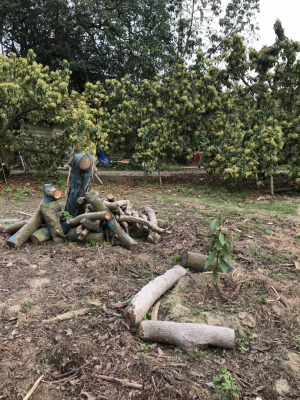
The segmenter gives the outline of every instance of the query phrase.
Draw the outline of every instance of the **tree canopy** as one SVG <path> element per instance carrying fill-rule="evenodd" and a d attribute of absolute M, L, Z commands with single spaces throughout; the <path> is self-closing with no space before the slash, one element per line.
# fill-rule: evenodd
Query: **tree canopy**
<path fill-rule="evenodd" d="M 1 23 L 0 32 L 2 53 L 9 56 L 14 52 L 17 56 L 26 57 L 28 50 L 32 49 L 37 55 L 36 61 L 55 71 L 60 67 L 64 59 L 68 60 L 72 73 L 70 82 L 73 89 L 83 91 L 86 82 L 94 83 L 108 79 L 122 79 L 127 73 L 135 84 L 139 83 L 144 79 L 151 79 L 156 75 L 167 73 L 181 57 L 191 57 L 199 46 L 205 46 L 212 54 L 218 51 L 223 37 L 231 37 L 234 32 L 249 36 L 255 34 L 255 27 L 253 23 L 259 0 L 231 0 L 226 9 L 222 13 L 221 0 L 122 0 L 115 2 L 108 0 L 18 0 L 14 1 L 2 0 L 0 4 L 0 15 Z"/>

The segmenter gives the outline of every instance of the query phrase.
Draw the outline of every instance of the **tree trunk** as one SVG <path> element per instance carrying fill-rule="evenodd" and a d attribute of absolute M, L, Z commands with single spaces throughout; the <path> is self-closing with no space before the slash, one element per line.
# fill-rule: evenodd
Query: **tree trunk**
<path fill-rule="evenodd" d="M 44 187 L 44 198 L 47 203 L 61 199 L 63 194 L 61 190 L 57 189 L 50 184 L 45 184 Z"/>
<path fill-rule="evenodd" d="M 21 229 L 7 240 L 7 243 L 9 247 L 19 247 L 28 240 L 31 235 L 39 228 L 43 220 L 43 216 L 41 210 L 41 206 L 43 203 L 43 201 L 33 215 Z"/>
<path fill-rule="evenodd" d="M 91 232 L 87 234 L 80 242 L 84 243 L 88 243 L 92 242 L 97 243 L 102 243 L 104 240 L 104 236 L 103 232 L 97 233 Z M 76 228 L 71 228 L 69 232 L 67 233 L 66 237 L 72 241 L 77 242 L 79 242 L 79 236 L 76 232 Z"/>
<path fill-rule="evenodd" d="M 82 214 L 74 218 L 70 219 L 66 221 L 71 227 L 76 226 L 78 225 L 83 218 L 86 218 L 90 220 L 91 221 L 95 221 L 100 220 L 102 221 L 106 219 L 106 215 L 108 218 L 110 215 L 108 211 L 104 211 L 100 212 L 95 212 L 84 214 Z"/>
<path fill-rule="evenodd" d="M 78 204 L 77 200 L 80 196 L 81 198 L 87 190 L 92 173 L 92 157 L 90 153 L 77 154 L 73 153 L 68 162 L 71 167 L 73 171 L 73 175 L 71 179 L 69 193 L 65 209 L 68 212 L 74 217 L 81 214 L 84 214 L 86 206 L 85 204 Z"/>
<path fill-rule="evenodd" d="M 25 225 L 27 224 L 28 220 L 22 220 L 17 222 L 16 222 L 10 225 L 0 225 L 0 233 L 6 233 L 13 234 L 15 233 Z"/>
<path fill-rule="evenodd" d="M 157 226 L 157 219 L 155 213 L 155 211 L 149 207 L 145 207 L 144 211 L 148 216 L 151 223 L 155 226 Z M 152 242 L 159 240 L 160 236 L 158 233 L 152 230 L 151 229 L 148 236 L 148 240 Z"/>
<path fill-rule="evenodd" d="M 171 269 L 166 272 L 161 276 L 157 277 L 142 288 L 140 292 L 137 293 L 126 310 L 124 316 L 126 321 L 130 326 L 134 327 L 141 322 L 143 317 L 154 303 L 158 299 L 169 289 L 182 277 L 186 274 L 186 270 L 178 264 Z"/>
<path fill-rule="evenodd" d="M 64 233 L 60 224 L 60 219 L 57 213 L 61 212 L 61 205 L 54 201 L 47 203 L 43 203 L 41 207 L 41 210 L 45 220 L 51 233 L 52 238 L 55 243 L 61 243 L 63 242 L 65 237 Z"/>
<path fill-rule="evenodd" d="M 198 272 L 211 271 L 215 268 L 217 264 L 217 260 L 214 260 L 205 271 L 204 267 L 205 263 L 208 257 L 207 255 L 203 255 L 203 254 L 186 251 L 182 253 L 181 258 L 181 265 L 186 268 L 188 268 L 194 270 Z M 230 272 L 231 271 L 237 267 L 239 267 L 237 263 L 233 262 L 233 268 L 229 267 L 228 271 Z"/>
<path fill-rule="evenodd" d="M 6 177 L 9 176 L 9 175 L 11 171 L 9 164 L 9 158 L 4 147 L 4 146 L 1 141 L 1 132 L 3 128 L 4 124 L 4 119 L 2 118 L 0 118 L 0 157 L 3 164 L 4 173 L 1 170 L 3 168 L 0 168 L 0 175 L 0 179 L 4 180 L 4 174 L 5 174 Z"/>
<path fill-rule="evenodd" d="M 229 328 L 214 326 L 192 323 L 179 323 L 167 321 L 141 321 L 139 332 L 139 337 L 145 341 L 170 344 L 179 347 L 187 353 L 191 353 L 197 348 L 204 348 L 210 345 L 227 349 L 233 349 L 235 342 L 235 331 Z"/>

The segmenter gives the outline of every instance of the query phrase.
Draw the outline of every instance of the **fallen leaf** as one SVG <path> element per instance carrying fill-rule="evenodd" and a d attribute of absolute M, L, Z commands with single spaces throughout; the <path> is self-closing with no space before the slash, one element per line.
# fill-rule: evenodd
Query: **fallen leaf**
<path fill-rule="evenodd" d="M 158 354 L 161 356 L 165 353 L 161 350 L 162 349 L 158 347 L 157 350 L 158 350 Z"/>
<path fill-rule="evenodd" d="M 26 339 L 25 337 L 25 341 L 28 343 L 29 343 L 33 340 L 32 339 L 31 337 L 27 337 Z"/>
<path fill-rule="evenodd" d="M 294 261 L 294 262 L 296 269 L 300 270 L 300 262 L 298 261 Z"/>
<path fill-rule="evenodd" d="M 116 292 L 112 291 L 109 291 L 109 296 L 113 296 L 117 293 Z"/>
<path fill-rule="evenodd" d="M 132 276 L 136 278 L 139 278 L 141 276 L 133 273 L 132 272 Z"/>
<path fill-rule="evenodd" d="M 226 363 L 226 359 L 224 359 L 221 361 L 221 365 L 224 365 Z"/>
<path fill-rule="evenodd" d="M 55 338 L 56 341 L 59 342 L 62 340 L 62 335 L 56 335 Z"/>
<path fill-rule="evenodd" d="M 262 351 L 261 352 L 267 351 L 271 349 L 271 347 L 265 347 L 259 348 L 261 347 L 252 346 L 252 348 L 258 351 Z"/>
<path fill-rule="evenodd" d="M 161 266 L 157 266 L 156 269 L 157 270 L 161 270 L 163 268 Z"/>
<path fill-rule="evenodd" d="M 174 206 L 180 206 L 180 203 L 175 203 Z"/>
<path fill-rule="evenodd" d="M 73 334 L 71 333 L 73 333 L 71 328 L 68 328 L 66 331 L 66 335 L 69 336 Z"/>
<path fill-rule="evenodd" d="M 70 380 L 70 382 L 73 386 L 74 385 L 80 382 L 80 380 L 78 379 L 74 379 Z"/>
<path fill-rule="evenodd" d="M 96 306 L 101 306 L 104 304 L 98 299 L 90 299 L 89 298 L 88 303 Z"/>

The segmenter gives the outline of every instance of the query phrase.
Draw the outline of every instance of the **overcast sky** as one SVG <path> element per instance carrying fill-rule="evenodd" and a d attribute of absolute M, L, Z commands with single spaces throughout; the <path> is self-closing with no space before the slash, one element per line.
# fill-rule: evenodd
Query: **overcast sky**
<path fill-rule="evenodd" d="M 285 30 L 286 36 L 296 41 L 300 41 L 299 17 L 300 13 L 300 0 L 260 0 L 260 12 L 258 15 L 258 21 L 260 29 L 260 41 L 252 44 L 257 49 L 261 48 L 265 44 L 270 45 L 274 43 L 275 35 L 273 30 L 273 26 L 276 19 L 280 19 Z"/>

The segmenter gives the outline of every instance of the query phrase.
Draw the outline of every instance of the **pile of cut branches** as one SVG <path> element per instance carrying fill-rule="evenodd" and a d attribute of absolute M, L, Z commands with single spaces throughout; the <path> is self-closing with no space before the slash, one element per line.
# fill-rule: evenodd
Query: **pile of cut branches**
<path fill-rule="evenodd" d="M 167 225 L 167 221 L 157 219 L 155 212 L 149 207 L 145 207 L 143 214 L 132 209 L 132 203 L 128 200 L 123 200 L 115 201 L 114 195 L 108 195 L 106 199 L 99 199 L 97 193 L 91 192 L 85 192 L 84 196 L 77 198 L 77 203 L 82 206 L 83 213 L 64 221 L 65 215 L 62 209 L 62 205 L 58 201 L 62 196 L 62 192 L 49 184 L 44 185 L 44 198 L 35 212 L 30 219 L 18 221 L 6 227 L 2 227 L 1 232 L 13 234 L 6 242 L 11 247 L 19 247 L 29 239 L 35 244 L 40 244 L 51 238 L 55 243 L 60 243 L 67 239 L 77 242 L 86 243 L 101 243 L 108 240 L 111 244 L 120 245 L 125 248 L 132 251 L 138 247 L 138 243 L 133 239 L 145 237 L 149 241 L 157 241 L 162 233 L 172 233 L 162 227 Z"/>

